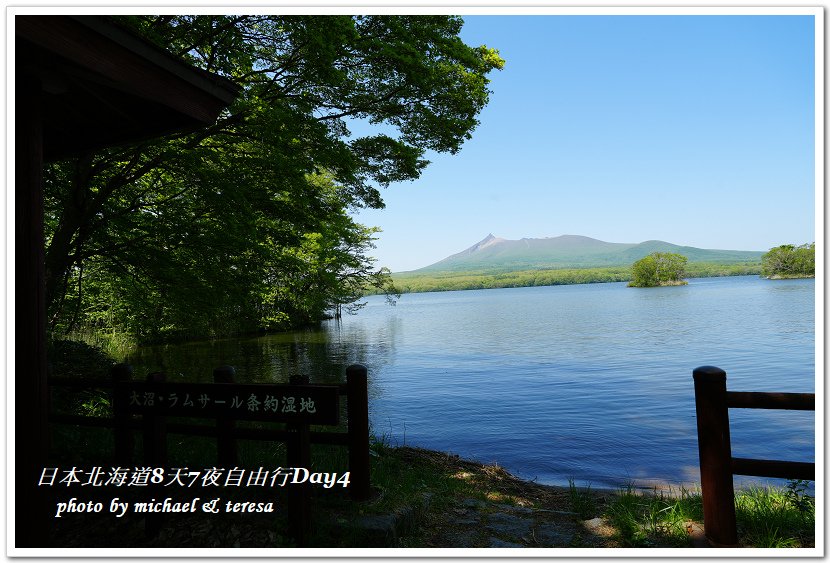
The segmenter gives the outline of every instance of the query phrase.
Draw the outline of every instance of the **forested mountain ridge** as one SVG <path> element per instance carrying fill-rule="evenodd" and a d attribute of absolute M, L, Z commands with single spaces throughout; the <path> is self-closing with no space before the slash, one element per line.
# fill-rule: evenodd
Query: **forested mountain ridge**
<path fill-rule="evenodd" d="M 684 255 L 692 262 L 725 263 L 758 262 L 763 255 L 763 251 L 749 251 L 706 249 L 680 245 L 658 240 L 651 240 L 638 243 L 613 243 L 577 235 L 564 235 L 546 238 L 525 238 L 518 240 L 507 240 L 490 234 L 482 240 L 463 251 L 411 273 L 463 272 L 504 272 L 535 269 L 586 268 L 617 266 L 627 266 L 653 252 L 670 252 Z"/>

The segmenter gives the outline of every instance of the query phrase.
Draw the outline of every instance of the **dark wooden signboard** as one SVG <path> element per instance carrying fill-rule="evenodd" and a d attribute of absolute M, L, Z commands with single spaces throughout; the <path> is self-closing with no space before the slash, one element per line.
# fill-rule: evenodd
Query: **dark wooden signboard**
<path fill-rule="evenodd" d="M 308 424 L 335 425 L 339 423 L 339 390 L 337 386 L 311 385 L 231 384 L 220 383 L 124 382 L 116 387 L 117 399 L 129 414 L 145 414 L 149 412 L 162 416 L 197 417 L 282 422 L 292 422 Z"/>

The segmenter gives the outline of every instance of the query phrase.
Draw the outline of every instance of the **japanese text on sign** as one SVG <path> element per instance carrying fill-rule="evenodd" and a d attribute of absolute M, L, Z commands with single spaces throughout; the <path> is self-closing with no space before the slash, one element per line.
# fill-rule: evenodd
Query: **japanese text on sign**
<path fill-rule="evenodd" d="M 321 424 L 337 424 L 339 419 L 339 393 L 336 386 L 309 385 L 297 386 L 282 385 L 196 384 L 174 383 L 131 383 L 123 383 L 117 390 L 122 396 L 127 412 L 134 413 L 154 412 L 158 415 L 220 417 L 235 419 L 298 422 Z"/>

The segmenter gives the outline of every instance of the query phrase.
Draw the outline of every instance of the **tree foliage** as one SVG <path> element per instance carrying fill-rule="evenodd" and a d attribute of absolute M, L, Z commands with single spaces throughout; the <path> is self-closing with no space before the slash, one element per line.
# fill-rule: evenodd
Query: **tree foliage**
<path fill-rule="evenodd" d="M 632 287 L 654 287 L 664 285 L 680 285 L 688 282 L 683 281 L 687 260 L 685 256 L 676 253 L 660 252 L 654 252 L 632 264 L 631 280 L 628 285 Z"/>
<path fill-rule="evenodd" d="M 479 272 L 413 272 L 397 273 L 392 275 L 394 285 L 401 293 L 523 287 L 620 282 L 631 280 L 631 266 L 612 266 L 610 267 L 546 269 L 521 270 L 499 273 L 489 271 Z M 712 277 L 758 275 L 762 269 L 759 262 L 721 263 L 691 262 L 685 267 L 686 277 Z M 380 293 L 371 289 L 369 293 Z"/>
<path fill-rule="evenodd" d="M 782 245 L 771 249 L 763 255 L 761 276 L 772 278 L 799 278 L 815 276 L 815 243 L 801 245 L 797 247 L 793 245 Z"/>
<path fill-rule="evenodd" d="M 455 16 L 164 16 L 120 16 L 116 20 L 197 67 L 228 77 L 243 87 L 240 95 L 215 123 L 197 132 L 91 153 L 52 165 L 45 171 L 47 300 L 51 326 L 55 332 L 68 332 L 82 325 L 126 331 L 144 340 L 173 336 L 218 334 L 258 328 L 280 328 L 317 319 L 353 301 L 367 284 L 393 292 L 387 270 L 374 268 L 370 254 L 377 230 L 356 224 L 348 213 L 358 208 L 383 208 L 380 190 L 391 183 L 417 179 L 427 164 L 427 151 L 455 153 L 472 133 L 489 96 L 487 73 L 503 64 L 496 50 L 465 45 L 458 37 L 463 21 Z"/>

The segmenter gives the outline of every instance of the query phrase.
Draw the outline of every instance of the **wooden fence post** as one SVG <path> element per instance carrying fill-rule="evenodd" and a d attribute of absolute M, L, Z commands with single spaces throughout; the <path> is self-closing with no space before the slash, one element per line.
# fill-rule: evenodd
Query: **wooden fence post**
<path fill-rule="evenodd" d="M 229 468 L 235 466 L 239 463 L 238 449 L 236 440 L 233 436 L 233 431 L 235 427 L 235 421 L 225 416 L 221 416 L 216 419 L 217 431 L 217 455 L 219 466 L 223 465 Z M 226 366 L 217 367 L 213 373 L 214 383 L 232 383 L 235 375 L 235 369 L 231 366 Z"/>
<path fill-rule="evenodd" d="M 705 534 L 710 543 L 718 547 L 737 546 L 737 534 L 735 510 L 730 436 L 726 388 L 726 374 L 722 369 L 711 366 L 703 366 L 693 369 L 701 479 L 703 501 Z"/>
<path fill-rule="evenodd" d="M 347 394 L 349 467 L 350 473 L 350 495 L 353 500 L 367 500 L 370 495 L 369 433 L 368 416 L 368 392 L 367 369 L 364 365 L 354 364 L 347 367 L 346 371 L 348 392 Z"/>
<path fill-rule="evenodd" d="M 144 460 L 149 468 L 162 468 L 166 465 L 167 455 L 166 417 L 147 412 L 143 416 L 143 438 Z M 148 513 L 145 517 L 145 534 L 149 537 L 155 537 L 160 532 L 164 519 L 162 513 Z M 163 493 L 162 485 L 149 482 L 147 488 L 147 493 L 150 498 L 161 498 Z M 163 384 L 166 378 L 165 372 L 155 372 L 147 375 L 147 383 Z M 154 400 L 158 400 L 158 396 L 154 396 Z"/>
<path fill-rule="evenodd" d="M 311 517 L 310 486 L 307 481 L 299 484 L 292 485 L 289 491 L 289 501 L 292 531 L 299 547 L 305 547 L 308 543 L 311 531 Z M 306 423 L 296 423 L 287 425 L 293 435 L 287 442 L 287 460 L 289 467 L 310 469 L 311 462 L 310 439 L 310 426 Z M 298 375 L 290 378 L 290 385 L 302 385 L 310 383 L 308 376 Z"/>
<path fill-rule="evenodd" d="M 123 465 L 128 465 L 132 463 L 134 452 L 134 439 L 133 432 L 130 426 L 130 417 L 127 412 L 128 398 L 122 384 L 128 382 L 132 379 L 132 366 L 123 363 L 112 366 L 110 374 L 113 382 L 113 393 L 114 451 L 115 463 Z"/>

